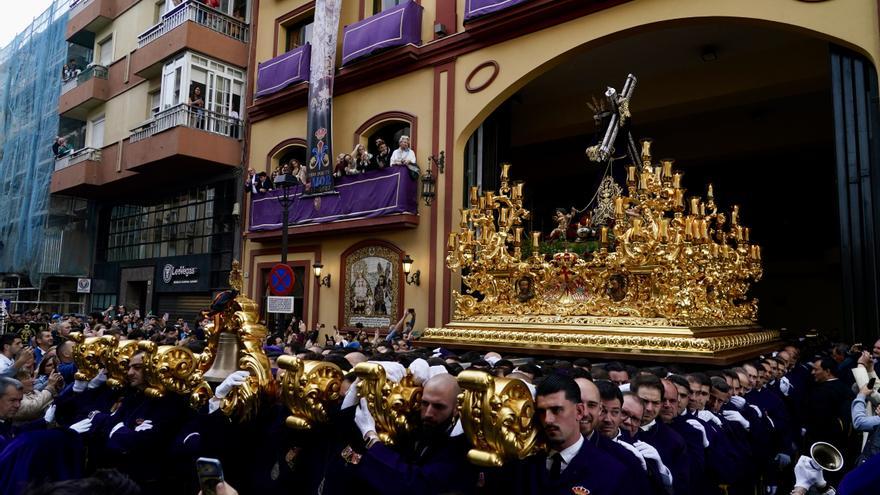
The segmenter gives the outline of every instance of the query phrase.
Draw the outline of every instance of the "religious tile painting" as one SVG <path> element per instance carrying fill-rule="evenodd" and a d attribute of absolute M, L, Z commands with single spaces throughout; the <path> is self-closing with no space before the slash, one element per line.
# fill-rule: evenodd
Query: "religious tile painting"
<path fill-rule="evenodd" d="M 344 294 L 343 327 L 350 328 L 360 323 L 366 328 L 381 328 L 386 329 L 400 318 L 399 311 L 400 283 L 399 277 L 400 269 L 400 255 L 395 251 L 383 246 L 365 246 L 350 253 L 344 260 Z"/>

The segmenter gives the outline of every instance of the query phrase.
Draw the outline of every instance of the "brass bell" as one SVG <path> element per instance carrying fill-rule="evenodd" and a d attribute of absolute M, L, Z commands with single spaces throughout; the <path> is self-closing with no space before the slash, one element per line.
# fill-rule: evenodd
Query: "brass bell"
<path fill-rule="evenodd" d="M 831 444 L 824 442 L 815 442 L 810 449 L 810 455 L 812 462 L 823 470 L 833 472 L 838 471 L 843 467 L 844 459 L 839 450 Z"/>
<path fill-rule="evenodd" d="M 204 374 L 204 379 L 211 383 L 220 383 L 229 375 L 239 369 L 238 364 L 238 358 L 239 344 L 236 335 L 230 332 L 222 332 L 219 337 L 218 342 L 218 348 L 212 365 L 208 371 Z"/>

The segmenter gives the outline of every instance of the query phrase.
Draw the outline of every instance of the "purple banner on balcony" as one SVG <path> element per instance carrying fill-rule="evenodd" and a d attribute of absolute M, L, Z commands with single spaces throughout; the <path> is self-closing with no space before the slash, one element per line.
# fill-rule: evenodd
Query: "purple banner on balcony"
<path fill-rule="evenodd" d="M 482 16 L 505 9 L 529 0 L 465 0 L 465 22 L 470 21 Z"/>
<path fill-rule="evenodd" d="M 256 93 L 254 97 L 258 98 L 278 92 L 291 85 L 309 79 L 311 45 L 307 43 L 279 56 L 258 64 Z"/>
<path fill-rule="evenodd" d="M 303 186 L 298 186 L 292 190 L 293 202 L 290 208 L 290 226 L 327 223 L 354 219 L 371 218 L 403 213 L 416 214 L 418 209 L 418 201 L 417 192 L 418 180 L 411 177 L 407 168 L 395 166 L 390 168 L 337 179 L 335 185 L 338 195 L 328 195 L 317 197 L 303 197 Z M 280 230 L 282 223 L 282 210 L 277 198 L 281 193 L 280 189 L 265 193 L 253 195 L 251 205 L 250 232 Z"/>
<path fill-rule="evenodd" d="M 410 0 L 402 4 L 345 27 L 343 32 L 342 61 L 343 65 L 359 58 L 367 56 L 383 48 L 402 46 L 408 44 L 421 44 L 421 24 L 423 7 Z"/>

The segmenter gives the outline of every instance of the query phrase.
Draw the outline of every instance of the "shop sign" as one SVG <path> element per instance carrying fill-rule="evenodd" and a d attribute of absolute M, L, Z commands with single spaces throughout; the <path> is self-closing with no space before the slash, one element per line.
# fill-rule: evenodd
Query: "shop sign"
<path fill-rule="evenodd" d="M 203 291 L 208 289 L 209 270 L 207 268 L 207 260 L 199 256 L 188 256 L 184 257 L 167 258 L 159 261 L 157 265 L 156 284 L 156 290 L 160 292 L 193 291 Z"/>

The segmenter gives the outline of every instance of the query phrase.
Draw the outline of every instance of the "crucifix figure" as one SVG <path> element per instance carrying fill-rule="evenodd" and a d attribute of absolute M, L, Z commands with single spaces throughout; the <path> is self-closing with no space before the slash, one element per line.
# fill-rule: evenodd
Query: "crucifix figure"
<path fill-rule="evenodd" d="M 620 137 L 623 141 L 621 148 L 626 148 L 626 154 L 633 164 L 641 170 L 641 160 L 639 151 L 629 129 L 630 114 L 629 105 L 634 93 L 637 80 L 633 74 L 629 74 L 619 95 L 614 88 L 609 87 L 605 93 L 606 100 L 609 106 L 607 111 L 603 102 L 595 100 L 589 105 L 594 113 L 594 119 L 599 129 L 605 128 L 601 142 L 588 148 L 586 152 L 588 158 L 592 161 L 602 163 L 612 160 Z"/>

